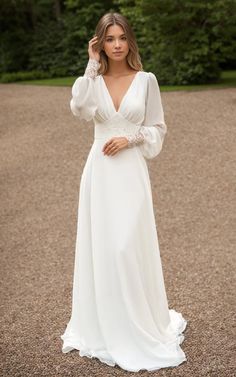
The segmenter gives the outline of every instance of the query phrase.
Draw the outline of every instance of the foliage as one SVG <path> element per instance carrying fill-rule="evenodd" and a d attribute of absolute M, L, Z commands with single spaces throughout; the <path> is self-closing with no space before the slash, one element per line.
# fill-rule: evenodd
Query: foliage
<path fill-rule="evenodd" d="M 233 36 L 235 36 L 236 20 L 235 0 L 208 0 L 204 1 L 182 0 L 160 0 L 153 2 L 147 0 L 143 0 L 142 5 L 143 14 L 150 16 L 150 25 L 158 24 L 158 31 L 156 37 L 157 43 L 153 44 L 153 53 L 152 64 L 154 71 L 158 72 L 159 80 L 164 83 L 171 84 L 184 84 L 212 82 L 218 79 L 220 75 L 220 65 L 228 59 L 232 59 L 232 54 L 236 59 L 236 54 L 233 41 Z M 153 30 L 149 29 L 151 34 L 153 35 Z"/>
<path fill-rule="evenodd" d="M 32 38 L 31 28 L 27 21 L 25 13 L 25 3 L 21 1 L 18 8 L 15 1 L 1 0 L 0 5 L 0 72 L 12 72 L 21 69 L 27 69 L 27 64 Z"/>
<path fill-rule="evenodd" d="M 88 57 L 88 42 L 92 37 L 99 18 L 108 11 L 118 11 L 127 17 L 135 33 L 144 70 L 155 72 L 160 83 L 171 84 L 185 84 L 210 82 L 218 79 L 222 67 L 235 69 L 236 55 L 235 43 L 236 27 L 236 21 L 235 0 L 117 0 L 92 1 L 92 0 L 1 0 L 0 5 L 0 73 L 2 80 L 22 79 L 24 72 L 34 78 L 44 77 L 77 76 L 83 73 Z"/>
<path fill-rule="evenodd" d="M 47 72 L 37 71 L 31 71 L 27 72 L 23 71 L 24 72 L 6 73 L 2 74 L 0 81 L 0 82 L 5 83 L 15 82 L 19 81 L 30 80 L 39 79 L 43 79 L 53 77 L 51 73 Z"/>

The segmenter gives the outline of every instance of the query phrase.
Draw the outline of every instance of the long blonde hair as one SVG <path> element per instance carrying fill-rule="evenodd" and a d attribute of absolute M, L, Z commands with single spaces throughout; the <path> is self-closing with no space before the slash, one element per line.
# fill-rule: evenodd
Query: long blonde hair
<path fill-rule="evenodd" d="M 139 52 L 134 33 L 126 17 L 116 12 L 110 12 L 103 15 L 100 19 L 95 29 L 95 34 L 98 38 L 98 42 L 96 46 L 96 50 L 100 52 L 100 61 L 101 65 L 98 71 L 98 74 L 105 74 L 108 68 L 108 58 L 103 49 L 103 45 L 105 40 L 106 31 L 109 26 L 117 24 L 122 27 L 126 35 L 128 41 L 129 49 L 128 54 L 126 58 L 128 63 L 131 68 L 139 71 L 143 69 Z"/>

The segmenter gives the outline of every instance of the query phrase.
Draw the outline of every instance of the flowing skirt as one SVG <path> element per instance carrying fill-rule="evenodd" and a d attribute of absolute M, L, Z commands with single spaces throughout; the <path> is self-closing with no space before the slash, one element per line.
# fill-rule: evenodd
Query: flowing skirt
<path fill-rule="evenodd" d="M 124 149 L 113 156 L 104 156 L 102 150 L 106 140 L 95 139 L 88 156 L 81 178 L 80 187 L 73 285 L 72 314 L 65 331 L 61 337 L 63 341 L 62 352 L 66 353 L 74 349 L 79 350 L 79 356 L 96 357 L 101 361 L 111 366 L 119 365 L 124 370 L 136 372 L 143 369 L 151 371 L 166 367 L 174 367 L 185 361 L 186 357 L 180 345 L 184 339 L 183 333 L 187 324 L 181 313 L 169 308 L 166 295 L 153 207 L 152 192 L 147 164 L 139 148 Z"/>

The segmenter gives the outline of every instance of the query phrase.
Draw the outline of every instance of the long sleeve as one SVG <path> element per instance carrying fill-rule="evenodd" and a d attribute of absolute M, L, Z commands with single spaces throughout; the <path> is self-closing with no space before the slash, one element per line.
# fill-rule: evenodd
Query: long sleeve
<path fill-rule="evenodd" d="M 151 159 L 157 156 L 160 152 L 162 148 L 165 135 L 167 132 L 167 127 L 165 123 L 163 110 L 159 86 L 156 77 L 152 72 L 148 72 L 148 84 L 146 100 L 146 106 L 145 117 L 143 122 L 137 134 L 133 137 L 128 137 L 128 148 L 137 145 L 141 149 L 142 153 L 147 159 Z"/>
<path fill-rule="evenodd" d="M 95 97 L 94 84 L 94 80 L 97 75 L 97 72 L 101 64 L 95 59 L 89 58 L 89 59 L 84 75 L 77 78 L 72 87 L 72 98 L 70 101 L 70 107 L 73 114 L 81 119 L 81 120 L 90 121 L 92 120 L 96 112 L 97 108 L 97 102 Z"/>

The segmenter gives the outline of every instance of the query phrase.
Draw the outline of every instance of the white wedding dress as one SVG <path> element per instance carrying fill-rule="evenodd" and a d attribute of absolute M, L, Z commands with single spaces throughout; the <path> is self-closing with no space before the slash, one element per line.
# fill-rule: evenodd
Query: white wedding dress
<path fill-rule="evenodd" d="M 180 345 L 184 339 L 183 331 L 188 323 L 180 313 L 168 307 L 164 282 L 155 219 L 153 210 L 152 193 L 146 159 L 153 158 L 160 153 L 167 128 L 165 124 L 159 88 L 156 76 L 150 72 L 139 71 L 135 75 L 117 111 L 102 75 L 86 74 L 77 78 L 72 89 L 71 109 L 74 115 L 78 117 L 78 124 L 83 123 L 94 126 L 94 140 L 82 173 L 80 185 L 77 232 L 74 271 L 72 307 L 72 314 L 65 331 L 61 337 L 63 341 L 62 352 L 66 353 L 74 349 L 79 350 L 79 356 L 95 357 L 111 366 L 117 365 L 125 370 L 137 372 L 142 369 L 151 371 L 166 367 L 174 367 L 185 361 L 186 357 Z M 103 145 L 114 136 L 126 136 L 130 138 L 129 148 L 123 149 L 114 155 L 104 155 L 102 151 Z M 86 71 L 92 73 L 91 67 L 94 62 L 90 59 Z M 144 135 L 143 140 L 139 141 L 140 132 Z"/>

